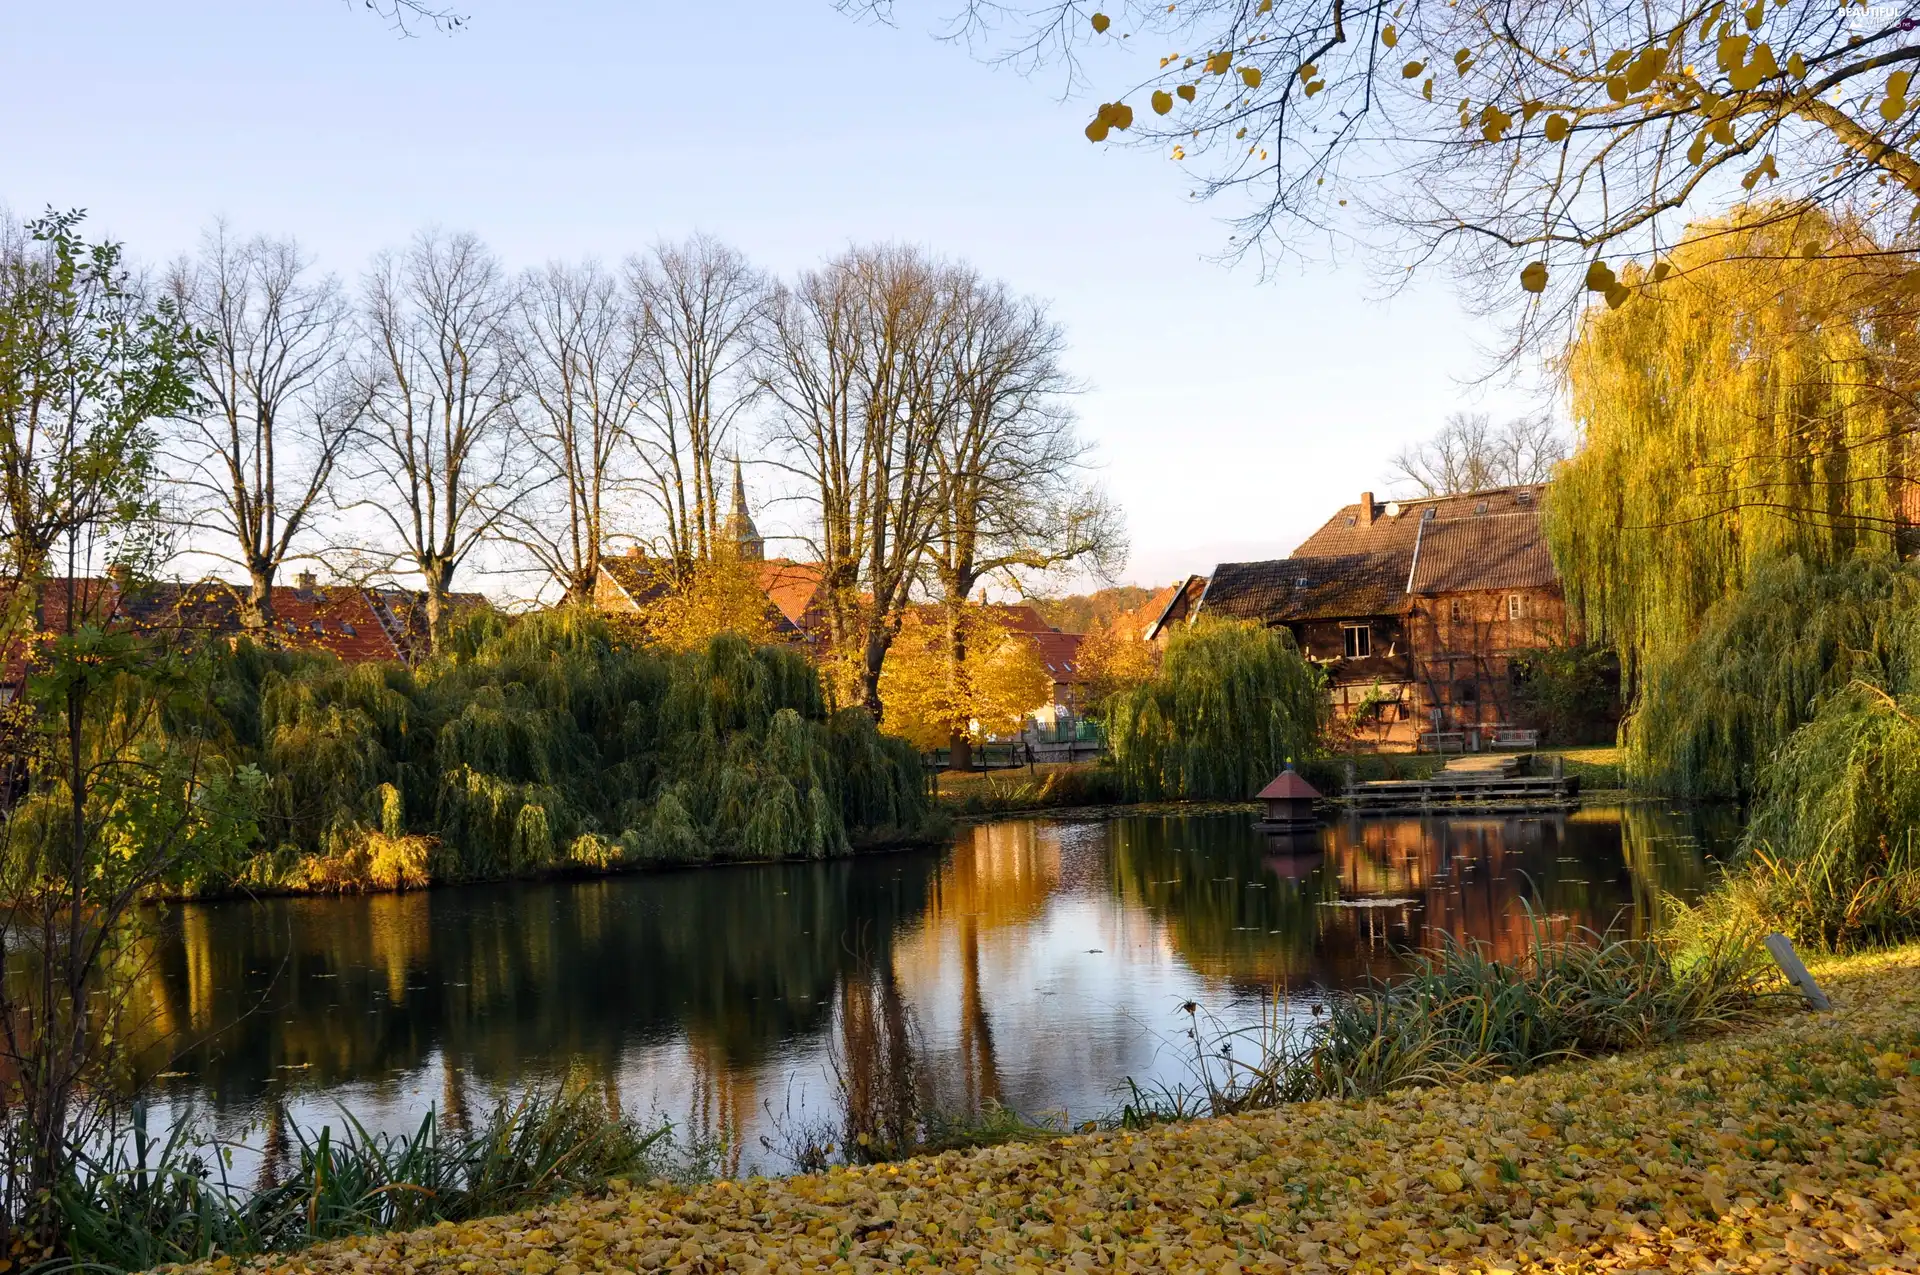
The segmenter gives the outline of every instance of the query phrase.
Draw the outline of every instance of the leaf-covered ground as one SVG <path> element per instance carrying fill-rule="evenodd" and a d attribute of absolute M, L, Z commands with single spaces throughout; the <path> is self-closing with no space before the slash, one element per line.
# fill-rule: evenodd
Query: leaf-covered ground
<path fill-rule="evenodd" d="M 292 1271 L 523 1272 L 551 1275 L 596 1271 L 1028 1270 L 1229 1271 L 1239 1270 L 1710 1271 L 1920 1270 L 1920 947 L 1819 967 L 1838 1008 L 1830 1014 L 1797 1013 L 1737 1035 L 1605 1061 L 1562 1066 L 1527 1078 L 1350 1103 L 1320 1102 L 1254 1116 L 949 1154 L 892 1166 L 676 1190 L 640 1188 L 562 1204 L 529 1215 L 351 1240 L 244 1264 Z"/>

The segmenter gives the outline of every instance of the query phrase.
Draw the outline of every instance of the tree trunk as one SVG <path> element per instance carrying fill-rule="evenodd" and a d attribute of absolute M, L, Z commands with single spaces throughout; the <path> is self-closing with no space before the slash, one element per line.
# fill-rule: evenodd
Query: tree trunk
<path fill-rule="evenodd" d="M 434 654 L 440 653 L 444 637 L 448 596 L 455 568 L 451 562 L 443 560 L 429 565 L 422 573 L 426 584 L 426 598 L 425 603 L 429 636 L 429 651 Z"/>
<path fill-rule="evenodd" d="M 269 564 L 257 560 L 249 566 L 250 584 L 241 606 L 241 622 L 245 629 L 256 634 L 264 634 L 271 629 L 274 618 L 272 595 L 275 569 Z"/>

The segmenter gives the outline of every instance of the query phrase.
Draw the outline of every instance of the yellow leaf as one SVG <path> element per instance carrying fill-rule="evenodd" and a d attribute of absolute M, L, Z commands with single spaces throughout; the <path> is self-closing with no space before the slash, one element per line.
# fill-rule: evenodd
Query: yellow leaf
<path fill-rule="evenodd" d="M 1712 140 L 1722 145 L 1731 145 L 1735 139 L 1732 123 L 1729 119 L 1716 120 L 1709 130 Z"/>
<path fill-rule="evenodd" d="M 1247 130 L 1244 126 L 1235 133 L 1236 140 L 1242 140 L 1246 136 Z"/>
<path fill-rule="evenodd" d="M 1125 130 L 1131 127 L 1135 114 L 1130 106 L 1120 102 L 1111 105 L 1110 116 L 1110 123 L 1115 129 Z"/>
<path fill-rule="evenodd" d="M 1434 79 L 1430 77 L 1423 83 L 1422 90 L 1422 94 L 1424 99 L 1430 103 L 1433 99 Z"/>
<path fill-rule="evenodd" d="M 1742 180 L 1743 189 L 1751 191 L 1763 177 L 1777 179 L 1778 173 L 1773 154 L 1768 153 L 1763 160 L 1745 175 Z"/>
<path fill-rule="evenodd" d="M 1157 114 L 1164 115 L 1171 111 L 1173 103 L 1172 95 L 1163 90 L 1156 90 L 1151 94 L 1150 103 L 1152 108 Z"/>
<path fill-rule="evenodd" d="M 1470 49 L 1462 48 L 1455 53 L 1454 58 L 1457 73 L 1464 76 L 1475 62 Z"/>
<path fill-rule="evenodd" d="M 1315 80 L 1305 86 L 1304 92 L 1307 97 L 1313 96 L 1326 87 L 1324 80 Z"/>
<path fill-rule="evenodd" d="M 1196 87 L 1191 84 L 1182 84 L 1176 88 L 1177 95 L 1183 100 L 1190 103 L 1194 101 L 1196 96 Z"/>
<path fill-rule="evenodd" d="M 1703 160 L 1708 138 L 1707 133 L 1704 129 L 1690 145 L 1687 152 L 1687 157 L 1690 164 L 1699 165 Z"/>
<path fill-rule="evenodd" d="M 1091 142 L 1098 143 L 1106 140 L 1109 134 L 1109 124 L 1097 118 L 1088 124 L 1084 133 Z"/>
<path fill-rule="evenodd" d="M 1796 52 L 1790 55 L 1787 65 L 1787 72 L 1796 80 L 1804 79 L 1806 74 L 1806 62 L 1800 53 Z"/>
<path fill-rule="evenodd" d="M 1459 1174 L 1450 1169 L 1443 1169 L 1429 1175 L 1429 1181 L 1435 1188 L 1444 1193 L 1453 1193 L 1462 1190 L 1465 1183 Z"/>
<path fill-rule="evenodd" d="M 1240 71 L 1241 77 L 1247 88 L 1254 89 L 1259 87 L 1263 77 L 1260 68 L 1249 66 L 1243 66 Z"/>
<path fill-rule="evenodd" d="M 1652 268 L 1650 274 L 1651 282 L 1658 283 L 1664 280 L 1673 271 L 1670 263 L 1666 261 L 1657 261 Z"/>
<path fill-rule="evenodd" d="M 1316 64 L 1309 62 L 1300 67 L 1298 73 L 1300 79 L 1303 84 L 1312 80 L 1317 74 Z"/>
<path fill-rule="evenodd" d="M 1543 291 L 1548 281 L 1548 269 L 1544 262 L 1535 261 L 1526 266 L 1520 273 L 1521 286 L 1528 292 L 1537 294 Z"/>
<path fill-rule="evenodd" d="M 1594 260 L 1587 269 L 1584 282 L 1587 291 L 1604 292 L 1616 285 L 1617 281 L 1613 271 L 1601 260 Z"/>
<path fill-rule="evenodd" d="M 1382 41 L 1385 47 L 1391 49 L 1397 46 L 1398 40 L 1396 28 L 1392 25 L 1387 25 L 1382 32 Z"/>
<path fill-rule="evenodd" d="M 1421 74 L 1425 68 L 1425 64 L 1420 61 L 1410 61 L 1403 66 L 1402 71 L 1403 78 L 1411 79 Z"/>
<path fill-rule="evenodd" d="M 1658 77 L 1665 68 L 1668 52 L 1664 47 L 1654 46 L 1644 51 L 1628 66 L 1625 77 L 1628 89 L 1635 92 L 1643 91 Z"/>
<path fill-rule="evenodd" d="M 1717 65 L 1722 72 L 1731 72 L 1743 65 L 1750 37 L 1743 35 L 1726 35 L 1717 42 Z"/>
<path fill-rule="evenodd" d="M 1111 20 L 1108 15 L 1097 11 L 1091 17 L 1091 24 L 1096 33 L 1103 33 L 1108 30 Z"/>
<path fill-rule="evenodd" d="M 1628 96 L 1628 85 L 1626 79 L 1620 76 L 1609 77 L 1605 82 L 1605 87 L 1610 99 L 1617 103 L 1624 102 Z"/>
<path fill-rule="evenodd" d="M 1209 74 L 1223 74 L 1230 69 L 1232 62 L 1232 51 L 1223 51 L 1210 55 L 1206 60 L 1205 69 Z"/>
<path fill-rule="evenodd" d="M 1530 123 L 1535 116 L 1544 108 L 1544 104 L 1536 100 L 1532 100 L 1522 103 L 1522 116 L 1523 122 Z"/>
<path fill-rule="evenodd" d="M 1558 143 L 1564 140 L 1570 133 L 1570 121 L 1563 115 L 1556 113 L 1549 116 L 1543 126 L 1543 133 L 1547 141 L 1551 143 Z"/>
<path fill-rule="evenodd" d="M 1482 110 L 1480 116 L 1483 139 L 1490 142 L 1499 142 L 1512 123 L 1512 116 L 1490 102 Z"/>
<path fill-rule="evenodd" d="M 1744 11 L 1745 22 L 1748 30 L 1756 30 L 1763 23 L 1765 11 L 1764 0 L 1757 0 L 1754 4 Z"/>
<path fill-rule="evenodd" d="M 1821 245 L 1817 242 L 1809 242 L 1802 247 L 1802 256 L 1807 259 L 1815 259 L 1821 254 Z"/>
<path fill-rule="evenodd" d="M 1271 11 L 1273 0 L 1261 0 L 1255 12 L 1264 14 Z"/>
<path fill-rule="evenodd" d="M 1604 296 L 1609 309 L 1617 310 L 1628 300 L 1631 294 L 1630 290 L 1622 285 L 1617 284 L 1605 291 Z"/>

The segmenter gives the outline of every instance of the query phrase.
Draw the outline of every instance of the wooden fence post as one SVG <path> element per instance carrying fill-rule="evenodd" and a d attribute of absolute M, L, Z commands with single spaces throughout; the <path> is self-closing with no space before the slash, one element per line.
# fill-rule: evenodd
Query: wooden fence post
<path fill-rule="evenodd" d="M 1787 977 L 1801 992 L 1811 1008 L 1817 1011 L 1827 1011 L 1832 1008 L 1831 1003 L 1798 956 L 1789 938 L 1780 932 L 1766 935 L 1764 942 L 1767 949 Z"/>

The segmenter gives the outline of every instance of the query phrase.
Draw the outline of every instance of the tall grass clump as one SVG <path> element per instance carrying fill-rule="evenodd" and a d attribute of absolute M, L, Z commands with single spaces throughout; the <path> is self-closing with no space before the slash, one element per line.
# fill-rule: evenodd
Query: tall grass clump
<path fill-rule="evenodd" d="M 1748 946 L 1684 949 L 1672 941 L 1548 935 L 1537 929 L 1530 953 L 1516 961 L 1495 960 L 1482 945 L 1450 944 L 1399 979 L 1329 1000 L 1313 1026 L 1303 1031 L 1281 1002 L 1271 1002 L 1261 1022 L 1249 1028 L 1209 1031 L 1196 1005 L 1190 1082 L 1134 1094 L 1126 1114 L 1130 1120 L 1230 1113 L 1322 1098 L 1368 1097 L 1407 1087 L 1435 1086 L 1528 1072 L 1556 1062 L 1654 1045 L 1748 1021 L 1769 1001 L 1764 957 Z"/>
<path fill-rule="evenodd" d="M 469 1130 L 451 1129 L 430 1110 L 412 1135 L 379 1135 L 344 1115 L 341 1131 L 292 1129 L 289 1162 L 273 1179 L 249 1188 L 227 1178 L 228 1149 L 177 1126 L 163 1140 L 149 1135 L 143 1110 L 96 1155 L 82 1157 L 56 1201 L 66 1227 L 66 1268 L 133 1272 L 161 1264 L 293 1249 L 345 1235 L 424 1226 L 517 1211 L 555 1198 L 599 1187 L 615 1177 L 651 1176 L 666 1169 L 670 1127 L 645 1128 L 582 1085 L 501 1102 Z"/>
<path fill-rule="evenodd" d="M 1247 799 L 1273 778 L 1290 758 L 1303 758 L 1317 747 L 1330 714 L 1322 674 L 1301 656 L 1290 633 L 1247 622 L 1216 619 L 1176 633 L 1153 680 L 1117 695 L 1110 704 L 1108 722 L 1113 764 L 1127 796 L 1134 799 Z"/>
<path fill-rule="evenodd" d="M 215 740 L 224 760 L 262 776 L 259 842 L 233 871 L 207 873 L 186 888 L 211 893 L 234 887 L 323 891 L 409 888 L 431 883 L 717 859 L 828 857 L 865 845 L 924 838 L 932 815 L 917 754 L 903 742 L 882 736 L 863 711 L 829 713 L 816 671 L 801 653 L 725 635 L 689 652 L 645 646 L 589 609 L 563 609 L 517 618 L 488 614 L 471 617 L 451 633 L 446 652 L 412 669 L 394 663 L 348 666 L 327 656 L 264 650 L 245 641 L 214 655 L 207 690 L 175 709 L 174 724 Z"/>

